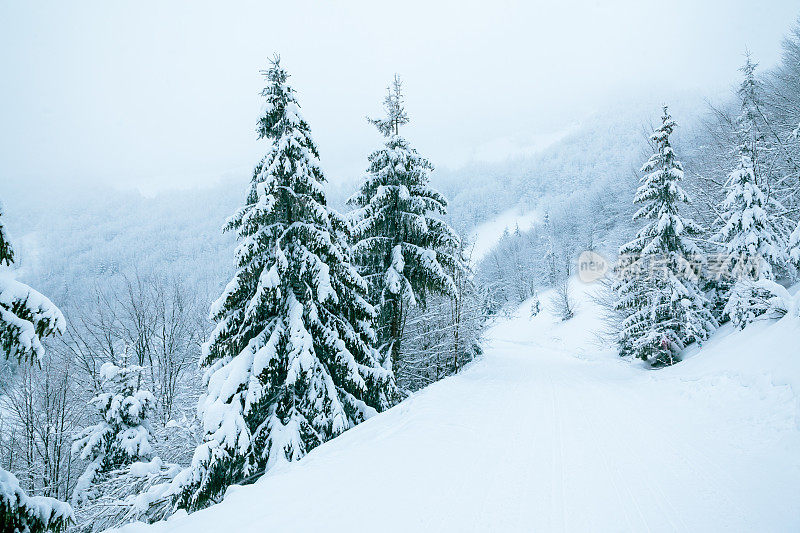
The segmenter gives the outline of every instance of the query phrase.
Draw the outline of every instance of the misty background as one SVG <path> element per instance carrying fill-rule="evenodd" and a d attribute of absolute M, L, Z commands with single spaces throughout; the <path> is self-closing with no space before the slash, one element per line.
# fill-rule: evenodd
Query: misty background
<path fill-rule="evenodd" d="M 403 76 L 411 119 L 405 135 L 440 168 L 454 169 L 475 161 L 498 161 L 536 151 L 563 137 L 594 113 L 650 105 L 690 96 L 712 99 L 735 83 L 745 48 L 766 68 L 778 61 L 781 35 L 787 33 L 799 10 L 796 1 L 695 1 L 657 2 L 588 0 L 560 2 L 406 2 L 401 5 L 370 2 L 135 2 L 5 2 L 0 5 L 0 60 L 4 81 L 0 88 L 4 128 L 0 135 L 0 194 L 17 182 L 29 186 L 55 182 L 70 186 L 99 184 L 146 193 L 245 179 L 265 148 L 255 140 L 254 129 L 263 82 L 259 72 L 273 53 L 281 53 L 316 139 L 329 180 L 355 182 L 366 167 L 366 156 L 380 141 L 363 117 L 379 113 L 384 89 L 395 72 Z"/>
<path fill-rule="evenodd" d="M 263 80 L 260 72 L 274 53 L 280 53 L 321 153 L 331 203 L 341 209 L 360 181 L 369 153 L 381 144 L 380 136 L 364 117 L 379 114 L 386 86 L 395 72 L 402 76 L 411 121 L 403 133 L 437 168 L 431 180 L 450 200 L 449 222 L 469 240 L 475 228 L 510 210 L 540 213 L 592 197 L 610 225 L 627 218 L 637 170 L 646 156 L 646 136 L 665 102 L 680 125 L 677 140 L 699 129 L 709 106 L 729 103 L 747 49 L 765 72 L 779 61 L 782 41 L 798 15 L 796 2 L 679 2 L 591 1 L 565 2 L 419 2 L 382 6 L 369 2 L 326 3 L 200 2 L 140 2 L 128 5 L 89 1 L 70 4 L 55 2 L 6 2 L 0 5 L 0 59 L 5 83 L 0 84 L 3 126 L 0 136 L 0 193 L 6 229 L 17 251 L 17 276 L 37 284 L 63 305 L 69 296 L 125 270 L 168 271 L 184 278 L 199 293 L 214 294 L 230 273 L 233 238 L 220 232 L 223 222 L 243 201 L 253 167 L 268 148 L 254 136 Z"/>

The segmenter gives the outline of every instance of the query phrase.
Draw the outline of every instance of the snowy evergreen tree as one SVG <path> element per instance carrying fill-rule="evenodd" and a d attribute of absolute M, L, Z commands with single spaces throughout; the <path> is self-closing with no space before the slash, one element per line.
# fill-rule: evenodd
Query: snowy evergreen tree
<path fill-rule="evenodd" d="M 741 105 L 741 111 L 736 120 L 736 167 L 729 174 L 725 184 L 726 194 L 721 206 L 723 224 L 717 236 L 725 246 L 725 252 L 734 261 L 745 261 L 741 268 L 747 268 L 746 262 L 757 261 L 762 278 L 771 279 L 776 275 L 775 268 L 784 266 L 786 259 L 785 226 L 779 215 L 785 210 L 775 199 L 769 197 L 770 183 L 769 169 L 764 161 L 773 148 L 766 138 L 761 109 L 761 89 L 754 72 L 757 65 L 748 56 L 742 70 L 744 78 L 737 92 Z"/>
<path fill-rule="evenodd" d="M 73 513 L 71 507 L 67 504 L 52 498 L 40 496 L 29 496 L 22 490 L 16 477 L 8 471 L 0 469 L 0 530 L 4 532 L 17 533 L 41 533 L 50 531 L 55 532 L 64 531 L 73 521 Z"/>
<path fill-rule="evenodd" d="M 151 423 L 154 418 L 155 398 L 149 391 L 142 389 L 145 368 L 128 364 L 130 357 L 126 348 L 119 366 L 109 362 L 103 364 L 98 372 L 103 390 L 88 403 L 97 410 L 100 421 L 82 431 L 73 443 L 73 454 L 90 463 L 78 479 L 72 494 L 72 502 L 75 506 L 76 524 L 75 531 L 85 533 L 104 531 L 133 520 L 147 520 L 150 510 L 147 505 L 138 505 L 142 498 L 139 493 L 156 484 L 167 485 L 182 469 L 175 464 L 164 464 L 160 458 L 154 455 Z"/>
<path fill-rule="evenodd" d="M 184 469 L 176 464 L 165 463 L 156 455 L 149 461 L 144 460 L 136 461 L 96 477 L 91 486 L 91 497 L 75 509 L 75 526 L 69 531 L 76 533 L 97 533 L 122 526 L 132 522 L 152 523 L 166 518 L 173 513 L 172 498 L 166 494 L 171 487 L 171 481 Z"/>
<path fill-rule="evenodd" d="M 8 271 L 0 270 L 0 349 L 7 358 L 15 358 L 21 361 L 38 362 L 45 352 L 40 338 L 57 333 L 63 333 L 65 326 L 65 320 L 59 309 L 46 297 L 24 284 L 14 279 Z M 13 262 L 13 250 L 6 236 L 1 219 L 0 222 L 0 269 L 10 266 Z"/>
<path fill-rule="evenodd" d="M 104 389 L 88 403 L 97 409 L 100 419 L 98 423 L 84 429 L 73 444 L 73 454 L 90 463 L 78 480 L 72 496 L 73 504 L 80 505 L 101 495 L 92 490 L 96 481 L 103 481 L 114 472 L 137 461 L 150 461 L 152 453 L 150 420 L 156 400 L 149 391 L 141 389 L 143 367 L 134 365 L 128 367 L 125 359 L 120 366 L 109 362 L 102 364 L 99 374 Z"/>
<path fill-rule="evenodd" d="M 784 207 L 768 195 L 770 185 L 768 173 L 763 163 L 765 153 L 770 151 L 760 124 L 759 99 L 759 87 L 754 75 L 755 64 L 748 58 L 742 70 L 744 79 L 738 91 L 741 104 L 741 112 L 736 121 L 738 145 L 736 149 L 736 166 L 728 176 L 725 185 L 726 196 L 721 205 L 722 226 L 717 235 L 728 258 L 727 272 L 735 279 L 723 311 L 737 326 L 743 327 L 755 318 L 752 302 L 765 297 L 763 284 L 759 284 L 759 280 L 773 280 L 788 263 L 785 221 L 778 214 L 784 211 Z"/>
<path fill-rule="evenodd" d="M 211 316 L 218 323 L 203 348 L 202 362 L 206 367 L 207 393 L 201 398 L 199 410 L 205 433 L 204 441 L 195 452 L 191 467 L 176 478 L 178 506 L 194 511 L 220 498 L 229 485 L 252 479 L 274 465 L 301 458 L 312 449 L 391 405 L 397 397 L 393 374 L 379 364 L 372 324 L 376 313 L 366 299 L 367 286 L 351 262 L 351 252 L 347 243 L 349 227 L 342 216 L 328 207 L 323 187 L 324 179 L 308 123 L 301 117 L 294 90 L 287 84 L 288 76 L 276 57 L 266 73 L 265 108 L 257 127 L 258 137 L 272 143 L 269 152 L 256 167 L 246 205 L 230 218 L 225 229 L 237 231 L 240 242 L 235 252 L 237 271 L 219 298 L 212 304 Z"/>
<path fill-rule="evenodd" d="M 703 231 L 698 225 L 679 213 L 680 204 L 688 204 L 689 198 L 680 185 L 684 172 L 670 143 L 670 137 L 676 125 L 665 107 L 661 125 L 650 138 L 657 149 L 642 168 L 643 175 L 633 203 L 643 204 L 632 219 L 647 221 L 633 240 L 620 248 L 622 271 L 616 287 L 620 298 L 616 308 L 625 316 L 619 338 L 622 353 L 634 355 L 655 365 L 671 364 L 677 361 L 678 353 L 688 343 L 698 339 L 705 339 L 716 326 L 716 322 L 708 309 L 708 304 L 697 285 L 697 276 L 691 263 L 701 261 L 701 251 L 692 239 Z"/>
<path fill-rule="evenodd" d="M 38 364 L 44 354 L 41 337 L 64 332 L 65 320 L 59 309 L 48 299 L 28 286 L 13 279 L 9 272 L 0 270 L 0 350 L 6 358 L 16 358 L 21 361 L 28 361 Z M 73 513 L 70 505 L 48 497 L 27 495 L 14 475 L 0 468 L 0 531 L 27 533 L 36 533 L 48 531 L 64 531 L 73 520 Z M 0 218 L 0 269 L 10 266 L 13 262 L 13 251 Z"/>
<path fill-rule="evenodd" d="M 369 284 L 371 299 L 378 311 L 378 337 L 384 366 L 399 372 L 402 367 L 401 343 L 409 308 L 418 305 L 424 307 L 428 293 L 452 296 L 456 291 L 453 274 L 458 265 L 459 237 L 445 222 L 435 216 L 446 214 L 446 199 L 429 185 L 429 174 L 433 169 L 431 163 L 419 155 L 399 133 L 399 127 L 409 122 L 404 106 L 400 79 L 396 76 L 384 101 L 386 118 L 370 120 L 386 138 L 385 146 L 371 154 L 366 177 L 359 190 L 348 202 L 356 208 L 351 214 L 355 241 L 354 252 L 362 273 Z"/>
<path fill-rule="evenodd" d="M 798 166 L 797 155 L 786 143 L 786 133 L 779 132 L 785 111 L 779 112 L 770 106 L 768 100 L 774 100 L 774 95 L 769 94 L 776 89 L 771 83 L 768 89 L 755 74 L 757 66 L 748 53 L 745 63 L 740 69 L 744 77 L 737 91 L 741 111 L 734 121 L 736 145 L 735 152 L 738 159 L 741 154 L 741 145 L 746 145 L 756 184 L 766 195 L 769 203 L 768 218 L 777 230 L 788 233 L 791 229 L 786 227 L 784 202 L 794 203 L 797 198 L 797 180 Z"/>
<path fill-rule="evenodd" d="M 723 211 L 722 215 L 723 225 L 717 236 L 731 260 L 731 268 L 747 273 L 754 279 L 762 278 L 773 279 L 775 267 L 786 263 L 786 244 L 780 232 L 773 225 L 768 214 L 770 202 L 758 184 L 748 143 L 740 144 L 738 166 L 729 174 L 726 184 L 726 197 L 722 204 Z"/>

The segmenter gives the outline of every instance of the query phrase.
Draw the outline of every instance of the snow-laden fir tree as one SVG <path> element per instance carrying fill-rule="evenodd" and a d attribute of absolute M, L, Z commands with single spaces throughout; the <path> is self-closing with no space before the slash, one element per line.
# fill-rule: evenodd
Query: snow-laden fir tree
<path fill-rule="evenodd" d="M 135 365 L 128 366 L 126 356 L 119 366 L 110 362 L 103 363 L 99 372 L 103 390 L 88 402 L 96 409 L 100 420 L 95 424 L 86 428 L 76 437 L 72 448 L 73 454 L 88 462 L 87 467 L 76 483 L 72 498 L 73 505 L 80 505 L 100 496 L 92 487 L 97 483 L 106 481 L 109 476 L 117 475 L 118 471 L 138 461 L 150 461 L 153 452 L 150 421 L 155 403 L 152 393 L 141 388 L 143 367 Z"/>
<path fill-rule="evenodd" d="M 11 266 L 14 259 L 13 250 L 6 236 L 1 219 L 0 222 L 0 348 L 5 357 L 35 363 L 40 361 L 44 353 L 44 348 L 41 342 L 41 337 L 63 332 L 65 328 L 65 320 L 59 309 L 47 298 L 30 287 L 14 279 L 9 271 L 1 269 Z"/>
<path fill-rule="evenodd" d="M 366 177 L 359 190 L 348 202 L 355 208 L 351 214 L 356 260 L 369 285 L 371 300 L 378 310 L 378 336 L 384 367 L 394 369 L 399 379 L 402 368 L 402 337 L 409 308 L 418 305 L 424 307 L 428 293 L 452 296 L 456 291 L 452 276 L 458 265 L 459 238 L 453 230 L 437 216 L 446 214 L 446 199 L 429 185 L 429 173 L 434 169 L 430 162 L 419 155 L 399 133 L 399 127 L 410 121 L 404 107 L 400 80 L 396 75 L 384 101 L 386 118 L 369 119 L 386 138 L 384 146 L 370 155 Z"/>
<path fill-rule="evenodd" d="M 288 84 L 288 73 L 275 58 L 266 73 L 265 108 L 257 127 L 258 137 L 272 143 L 269 152 L 256 167 L 245 206 L 230 218 L 225 229 L 237 231 L 240 242 L 235 252 L 237 272 L 211 308 L 211 317 L 218 323 L 203 348 L 202 362 L 206 367 L 207 393 L 201 398 L 199 410 L 205 432 L 204 441 L 195 452 L 191 466 L 175 480 L 182 488 L 176 504 L 194 511 L 220 498 L 229 485 L 252 479 L 274 465 L 301 458 L 312 449 L 389 406 L 398 398 L 393 373 L 379 365 L 373 325 L 375 311 L 366 298 L 367 286 L 351 262 L 346 220 L 327 205 L 318 153 L 306 121 L 301 116 L 295 92 Z"/>
<path fill-rule="evenodd" d="M 750 274 L 753 279 L 761 278 L 774 279 L 776 267 L 784 265 L 786 261 L 786 243 L 780 230 L 773 225 L 769 214 L 770 202 L 758 183 L 748 142 L 739 145 L 737 166 L 728 176 L 725 184 L 726 196 L 721 205 L 723 225 L 717 236 L 731 260 L 731 267 Z"/>
<path fill-rule="evenodd" d="M 13 474 L 0 468 L 0 530 L 6 532 L 36 533 L 65 531 L 73 521 L 73 511 L 69 505 L 53 498 L 41 496 L 30 496 L 20 487 L 19 482 Z"/>
<path fill-rule="evenodd" d="M 64 332 L 65 320 L 59 309 L 48 299 L 28 286 L 13 279 L 8 271 L 1 270 L 11 266 L 14 258 L 13 251 L 0 218 L 0 352 L 7 358 L 11 357 L 38 364 L 44 354 L 41 337 Z M 21 488 L 17 479 L 13 474 L 0 468 L 0 531 L 37 533 L 48 531 L 64 531 L 73 520 L 73 512 L 69 505 L 49 497 L 30 496 Z"/>
<path fill-rule="evenodd" d="M 678 360 L 678 355 L 687 343 L 706 338 L 717 325 L 708 308 L 708 304 L 697 285 L 696 264 L 702 261 L 701 252 L 693 239 L 703 231 L 695 222 L 679 213 L 680 205 L 689 203 L 689 198 L 680 185 L 684 172 L 670 143 L 670 136 L 676 126 L 665 105 L 661 124 L 650 137 L 656 149 L 640 171 L 644 173 L 633 202 L 642 205 L 632 219 L 647 221 L 633 240 L 620 248 L 622 269 L 616 286 L 619 297 L 617 309 L 624 317 L 619 337 L 622 354 L 635 356 L 656 365 L 672 364 Z"/>
<path fill-rule="evenodd" d="M 2 220 L 2 209 L 0 206 L 0 266 L 9 266 L 13 263 L 14 255 L 10 242 L 6 234 Z"/>
<path fill-rule="evenodd" d="M 743 79 L 737 92 L 740 102 L 741 110 L 735 121 L 735 167 L 729 174 L 725 184 L 725 197 L 721 206 L 723 224 L 718 236 L 735 265 L 737 260 L 759 261 L 759 271 L 764 279 L 774 279 L 777 270 L 786 264 L 786 244 L 785 237 L 788 232 L 782 215 L 784 208 L 776 199 L 770 196 L 770 169 L 766 161 L 773 148 L 765 131 L 761 98 L 763 90 L 755 76 L 756 65 L 748 55 L 742 69 Z M 747 269 L 747 264 L 743 263 L 740 268 Z"/>
<path fill-rule="evenodd" d="M 768 171 L 763 163 L 764 153 L 770 151 L 760 124 L 758 105 L 759 101 L 759 87 L 754 75 L 755 64 L 748 58 L 742 69 L 744 79 L 738 91 L 741 104 L 741 112 L 736 121 L 736 165 L 727 178 L 725 185 L 725 198 L 720 206 L 722 226 L 717 235 L 727 257 L 726 274 L 730 274 L 735 279 L 722 314 L 742 328 L 757 316 L 753 300 L 769 297 L 768 290 L 760 280 L 772 281 L 788 261 L 785 223 L 781 215 L 785 208 L 767 194 L 770 189 Z"/>
<path fill-rule="evenodd" d="M 142 387 L 145 368 L 127 363 L 130 359 L 126 348 L 119 365 L 108 362 L 103 364 L 99 370 L 99 378 L 102 389 L 89 403 L 97 412 L 99 422 L 87 428 L 79 434 L 73 444 L 73 454 L 88 462 L 84 472 L 78 479 L 71 498 L 75 507 L 77 525 L 75 530 L 86 533 L 100 531 L 119 526 L 133 519 L 147 519 L 147 505 L 141 510 L 137 504 L 140 497 L 137 493 L 156 483 L 167 483 L 181 470 L 177 465 L 165 465 L 161 459 L 153 454 L 151 427 L 155 405 L 155 397 Z"/>

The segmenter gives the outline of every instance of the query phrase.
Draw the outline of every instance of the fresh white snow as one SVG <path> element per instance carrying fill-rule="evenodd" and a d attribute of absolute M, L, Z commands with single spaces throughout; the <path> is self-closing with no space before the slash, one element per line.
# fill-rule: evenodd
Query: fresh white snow
<path fill-rule="evenodd" d="M 513 232 L 518 226 L 521 231 L 530 230 L 539 219 L 538 213 L 534 211 L 523 212 L 518 208 L 512 208 L 501 213 L 494 218 L 477 226 L 469 237 L 472 247 L 470 258 L 472 263 L 476 264 L 491 251 L 501 238 L 505 231 Z"/>
<path fill-rule="evenodd" d="M 658 371 L 618 357 L 598 341 L 598 311 L 586 295 L 588 285 L 575 286 L 578 305 L 575 318 L 561 324 L 548 311 L 548 294 L 541 295 L 544 311 L 530 319 L 529 305 L 523 305 L 512 318 L 501 319 L 489 332 L 484 356 L 460 374 L 434 384 L 389 411 L 371 419 L 318 448 L 298 462 L 277 467 L 252 486 L 231 488 L 222 503 L 191 515 L 179 514 L 168 521 L 151 526 L 132 524 L 121 530 L 128 533 L 219 531 L 241 533 L 263 531 L 788 531 L 800 528 L 800 317 L 757 322 L 740 332 L 724 327 L 701 347 L 689 346 L 684 363 Z"/>

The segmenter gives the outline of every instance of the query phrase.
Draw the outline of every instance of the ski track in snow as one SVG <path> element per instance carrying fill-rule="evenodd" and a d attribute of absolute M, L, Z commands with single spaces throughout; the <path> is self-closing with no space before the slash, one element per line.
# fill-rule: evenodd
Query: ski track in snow
<path fill-rule="evenodd" d="M 579 307 L 575 319 L 559 324 L 546 310 L 531 320 L 526 303 L 512 318 L 499 319 L 487 336 L 485 355 L 462 373 L 432 385 L 401 404 L 317 448 L 300 462 L 274 469 L 253 486 L 232 488 L 221 504 L 189 516 L 181 515 L 154 526 L 135 524 L 122 529 L 127 533 L 219 531 L 638 531 L 800 531 L 800 427 L 798 409 L 800 319 L 789 319 L 773 324 L 759 323 L 742 332 L 721 331 L 701 349 L 689 349 L 686 361 L 668 369 L 650 370 L 638 363 L 622 360 L 596 343 L 597 311 L 578 286 Z"/>

